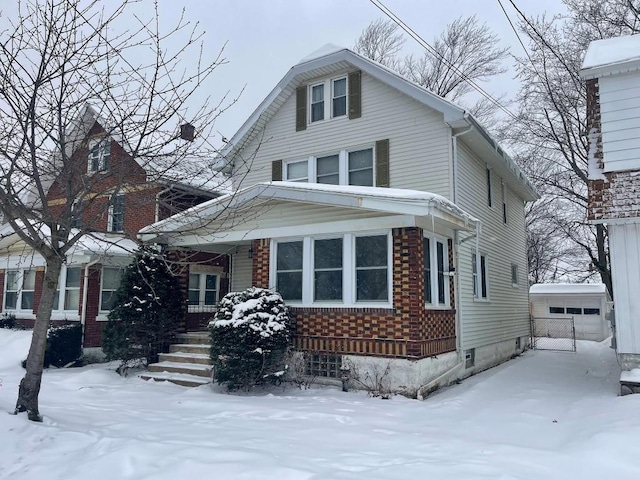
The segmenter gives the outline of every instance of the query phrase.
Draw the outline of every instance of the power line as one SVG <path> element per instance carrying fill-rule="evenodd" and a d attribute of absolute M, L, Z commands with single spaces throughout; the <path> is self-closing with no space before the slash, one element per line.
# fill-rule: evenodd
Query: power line
<path fill-rule="evenodd" d="M 379 0 L 369 0 L 375 6 L 399 26 L 410 36 L 415 40 L 432 55 L 440 60 L 450 69 L 475 89 L 479 93 L 497 107 L 512 118 L 516 119 L 519 118 L 496 99 L 466 75 L 457 67 L 450 62 L 410 27 L 396 15 Z"/>

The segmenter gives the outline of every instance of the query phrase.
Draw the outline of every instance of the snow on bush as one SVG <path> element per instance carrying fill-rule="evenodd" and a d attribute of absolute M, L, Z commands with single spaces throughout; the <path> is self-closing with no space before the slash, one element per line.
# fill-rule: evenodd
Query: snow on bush
<path fill-rule="evenodd" d="M 286 368 L 285 363 L 292 336 L 291 322 L 288 310 L 279 293 L 264 289 L 253 287 L 241 292 L 230 292 L 220 302 L 215 316 L 209 325 L 212 343 L 211 353 L 215 378 L 218 383 L 226 385 L 230 390 L 241 388 L 247 390 L 256 385 L 280 382 Z"/>

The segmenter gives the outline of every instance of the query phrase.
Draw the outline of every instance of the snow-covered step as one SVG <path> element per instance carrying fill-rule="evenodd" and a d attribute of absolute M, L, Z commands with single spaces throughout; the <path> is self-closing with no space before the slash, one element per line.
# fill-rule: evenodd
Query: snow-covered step
<path fill-rule="evenodd" d="M 194 375 L 181 373 L 159 372 L 153 373 L 149 372 L 138 375 L 145 380 L 164 381 L 168 381 L 175 384 L 187 387 L 196 387 L 210 383 L 210 379 Z"/>
<path fill-rule="evenodd" d="M 167 362 L 190 363 L 197 364 L 210 365 L 211 361 L 211 356 L 207 353 L 190 353 L 184 352 L 178 351 L 180 352 L 168 353 L 163 353 L 159 354 L 159 361 L 162 362 L 167 361 Z"/>
<path fill-rule="evenodd" d="M 202 377 L 210 378 L 212 369 L 211 366 L 207 365 L 188 363 L 166 361 L 162 361 L 157 363 L 151 364 L 148 367 L 148 371 L 153 373 L 158 372 L 181 373 L 194 375 Z"/>
<path fill-rule="evenodd" d="M 210 336 L 209 332 L 190 332 L 188 333 L 181 333 L 176 335 L 176 339 L 182 343 L 187 344 L 210 344 Z"/>
<path fill-rule="evenodd" d="M 210 349 L 210 345 L 204 344 L 171 344 L 170 347 L 170 353 L 175 353 L 182 352 L 186 353 L 205 354 L 209 355 Z"/>

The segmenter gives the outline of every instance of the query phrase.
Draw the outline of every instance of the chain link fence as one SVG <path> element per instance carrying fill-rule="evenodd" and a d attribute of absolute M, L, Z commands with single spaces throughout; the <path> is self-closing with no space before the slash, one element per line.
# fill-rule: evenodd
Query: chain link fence
<path fill-rule="evenodd" d="M 576 337 L 574 317 L 556 318 L 551 318 L 531 317 L 531 344 L 533 349 L 544 350 L 565 351 L 576 352 Z"/>

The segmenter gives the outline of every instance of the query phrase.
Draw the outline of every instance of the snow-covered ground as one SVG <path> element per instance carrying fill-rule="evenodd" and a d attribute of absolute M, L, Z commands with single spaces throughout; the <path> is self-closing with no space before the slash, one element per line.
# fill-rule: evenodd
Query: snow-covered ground
<path fill-rule="evenodd" d="M 607 345 L 580 341 L 577 353 L 531 352 L 437 394 L 422 402 L 395 396 L 391 401 L 367 397 L 364 393 L 343 393 L 335 389 L 277 390 L 270 394 L 239 396 L 216 393 L 209 386 L 193 389 L 120 377 L 103 365 L 45 372 L 40 400 L 44 424 L 29 423 L 24 415 L 16 416 L 0 413 L 0 479 L 40 480 L 165 479 L 177 480 L 220 479 L 496 479 L 640 479 L 640 395 L 617 397 L 619 372 L 615 357 Z M 18 363 L 28 350 L 29 333 L 0 330 L 0 411 L 12 411 L 22 370 Z"/>

